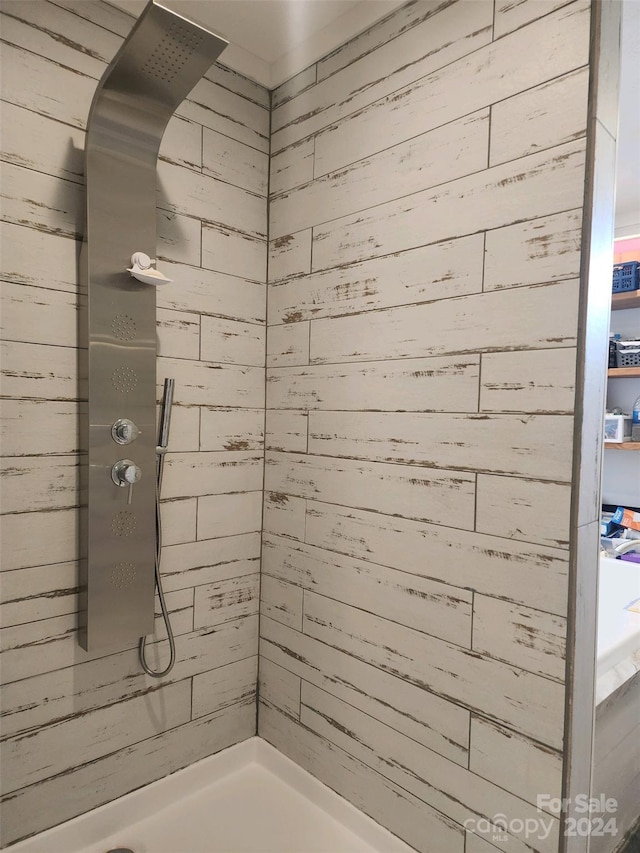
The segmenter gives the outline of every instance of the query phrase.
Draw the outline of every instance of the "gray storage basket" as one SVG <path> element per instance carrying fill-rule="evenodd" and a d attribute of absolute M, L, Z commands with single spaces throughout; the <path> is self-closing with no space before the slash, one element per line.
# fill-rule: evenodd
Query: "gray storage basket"
<path fill-rule="evenodd" d="M 618 368 L 629 367 L 640 367 L 640 340 L 620 340 L 616 342 L 616 362 Z"/>

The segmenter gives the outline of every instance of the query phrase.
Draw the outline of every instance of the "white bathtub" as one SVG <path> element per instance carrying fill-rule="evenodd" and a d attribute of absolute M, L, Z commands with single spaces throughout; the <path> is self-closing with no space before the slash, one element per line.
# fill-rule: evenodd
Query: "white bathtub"
<path fill-rule="evenodd" d="M 628 611 L 629 605 L 640 600 L 640 564 L 601 556 L 600 567 L 598 602 L 597 668 L 597 703 L 601 702 L 622 683 L 640 669 L 640 613 Z"/>

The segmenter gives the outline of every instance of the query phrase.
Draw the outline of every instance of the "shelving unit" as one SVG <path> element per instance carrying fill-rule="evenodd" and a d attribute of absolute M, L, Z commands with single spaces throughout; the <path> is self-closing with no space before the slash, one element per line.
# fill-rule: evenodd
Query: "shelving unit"
<path fill-rule="evenodd" d="M 608 378 L 640 378 L 640 367 L 628 367 L 624 368 L 608 368 Z"/>
<path fill-rule="evenodd" d="M 612 302 L 611 306 L 612 310 L 619 310 L 631 308 L 640 308 L 640 290 L 635 291 L 612 294 Z"/>
<path fill-rule="evenodd" d="M 605 449 L 610 449 L 630 451 L 640 451 L 640 442 L 625 442 L 621 443 L 613 442 L 607 442 L 605 441 L 604 445 Z"/>

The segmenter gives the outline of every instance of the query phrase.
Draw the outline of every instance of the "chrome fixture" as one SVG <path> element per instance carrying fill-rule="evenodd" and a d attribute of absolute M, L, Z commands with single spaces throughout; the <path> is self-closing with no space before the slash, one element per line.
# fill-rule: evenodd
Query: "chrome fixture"
<path fill-rule="evenodd" d="M 88 651 L 125 649 L 154 629 L 154 577 L 158 554 L 156 535 L 157 478 L 148 475 L 156 469 L 155 421 L 156 417 L 156 328 L 154 284 L 167 283 L 169 279 L 153 268 L 156 246 L 156 167 L 159 148 L 166 125 L 178 106 L 227 45 L 224 39 L 151 0 L 97 86 L 87 125 L 85 164 L 86 188 L 86 225 L 81 268 L 88 295 L 86 322 L 81 321 L 81 377 L 88 380 L 88 411 L 82 423 L 83 444 L 89 457 L 83 489 L 87 502 L 81 525 L 81 601 L 80 644 Z M 128 445 L 128 458 L 123 458 L 121 445 Z"/>
<path fill-rule="evenodd" d="M 171 413 L 173 403 L 174 379 L 165 379 L 162 409 L 158 445 L 156 449 L 157 456 L 156 477 L 156 540 L 155 581 L 161 609 L 169 643 L 170 654 L 167 666 L 161 670 L 153 670 L 147 662 L 145 649 L 147 636 L 141 637 L 139 644 L 139 657 L 141 665 L 145 672 L 152 677 L 159 678 L 168 674 L 173 668 L 175 661 L 175 644 L 173 632 L 163 592 L 160 570 L 162 547 L 162 529 L 160 499 L 164 467 L 164 458 L 168 445 Z"/>

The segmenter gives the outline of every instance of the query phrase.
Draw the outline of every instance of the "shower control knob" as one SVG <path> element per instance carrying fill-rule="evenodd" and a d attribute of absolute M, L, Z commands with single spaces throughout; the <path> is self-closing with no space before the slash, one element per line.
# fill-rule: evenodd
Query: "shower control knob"
<path fill-rule="evenodd" d="M 127 503 L 131 504 L 132 499 L 133 487 L 142 478 L 142 471 L 132 460 L 126 459 L 121 459 L 112 466 L 111 473 L 111 478 L 116 486 L 129 488 Z"/>
<path fill-rule="evenodd" d="M 120 418 L 112 425 L 111 430 L 112 437 L 115 442 L 121 445 L 125 445 L 130 443 L 137 439 L 141 432 L 135 423 L 129 419 L 125 418 Z"/>

